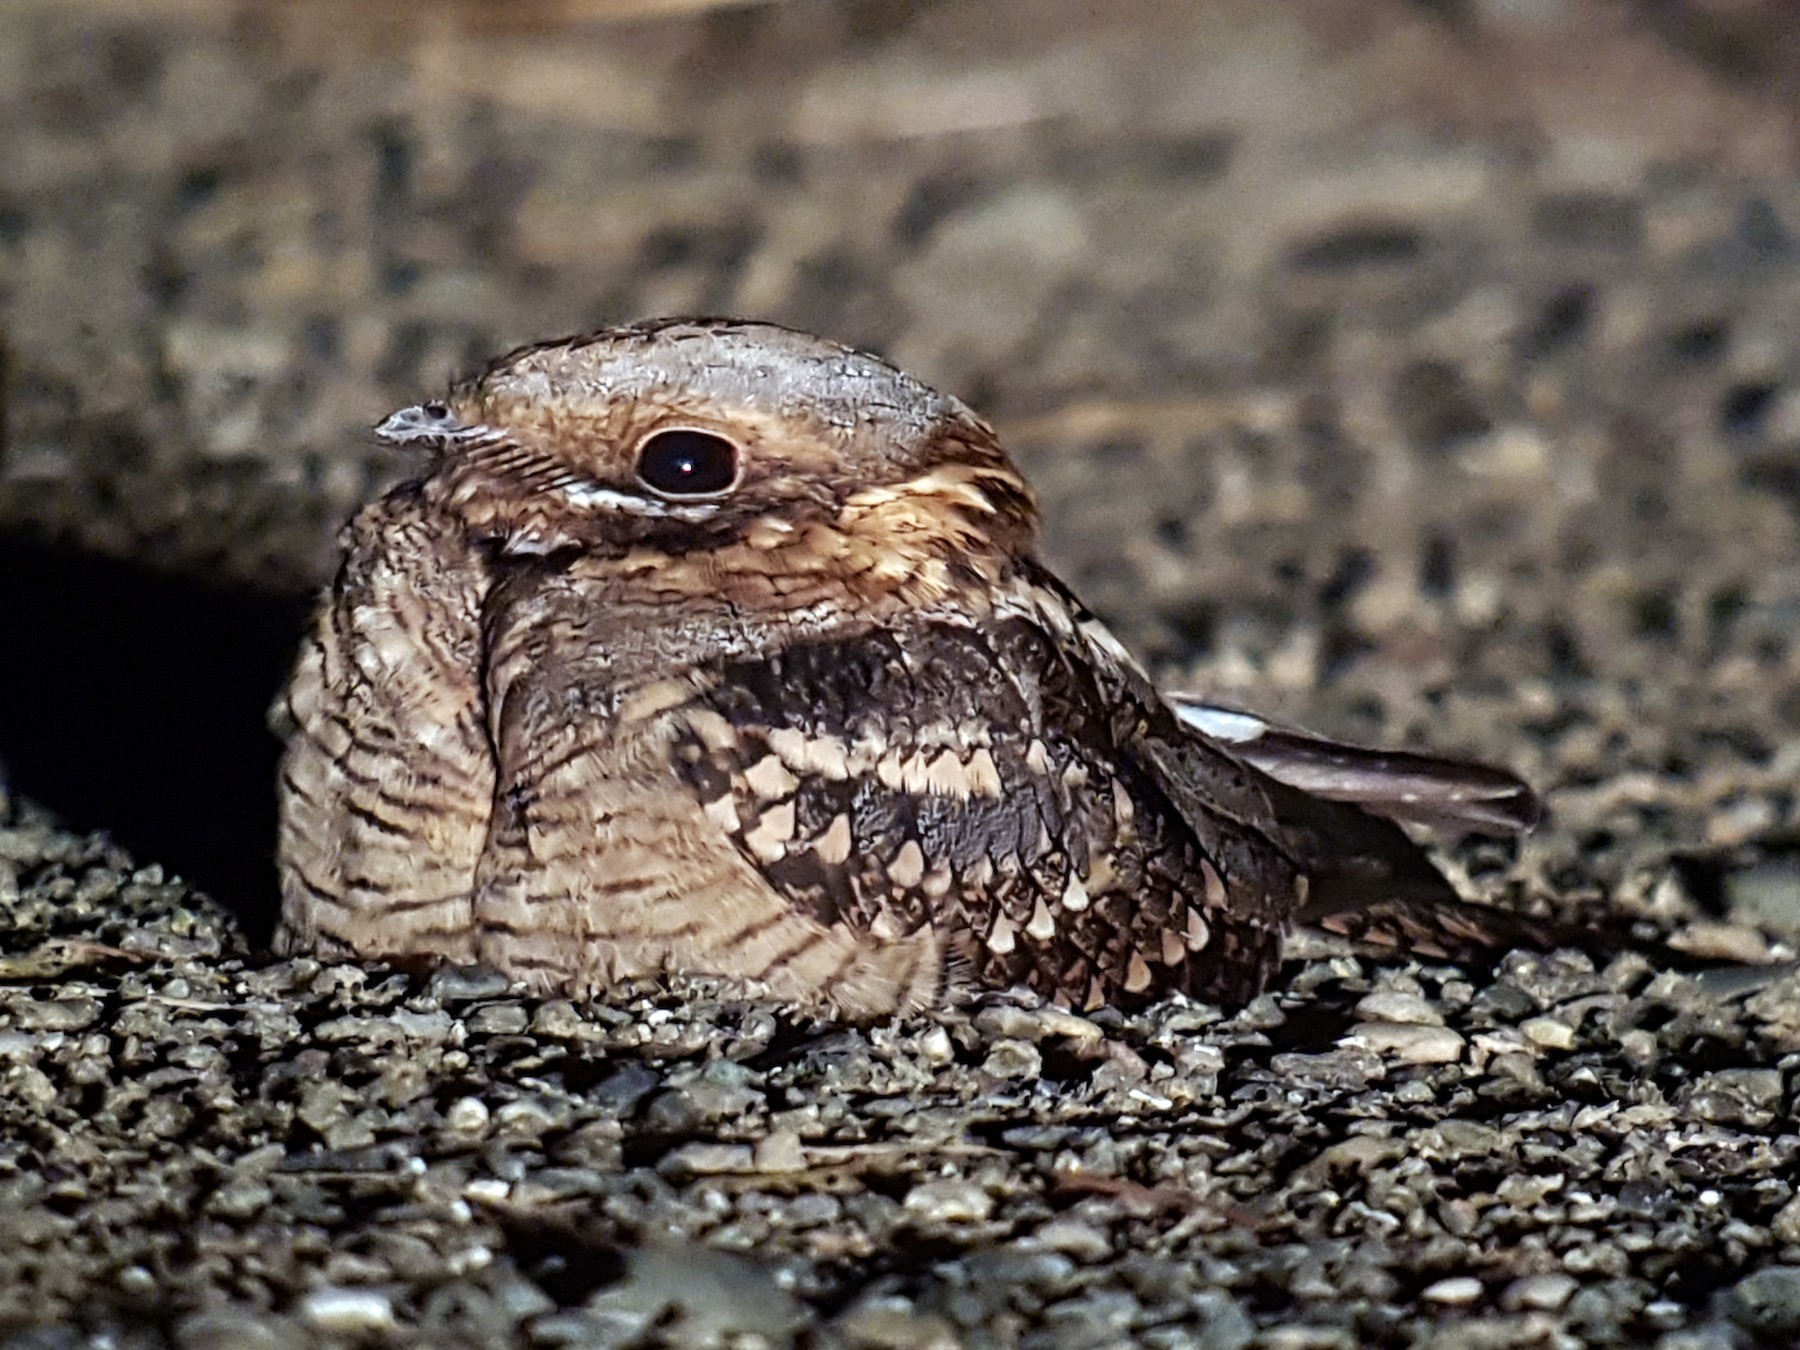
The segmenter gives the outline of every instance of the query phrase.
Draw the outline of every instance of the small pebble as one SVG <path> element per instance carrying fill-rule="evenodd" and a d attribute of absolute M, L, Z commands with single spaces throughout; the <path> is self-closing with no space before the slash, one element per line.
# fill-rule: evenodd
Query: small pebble
<path fill-rule="evenodd" d="M 917 1312 L 911 1302 L 899 1296 L 884 1296 L 866 1299 L 854 1305 L 842 1315 L 836 1324 L 836 1332 L 853 1350 L 960 1350 L 964 1342 L 957 1334 L 953 1325 L 942 1317 Z"/>
<path fill-rule="evenodd" d="M 696 1175 L 747 1173 L 757 1170 L 753 1147 L 748 1144 L 695 1142 L 681 1146 L 664 1155 L 657 1165 L 657 1171 L 676 1177 Z"/>
<path fill-rule="evenodd" d="M 1113 1244 L 1104 1232 L 1090 1224 L 1070 1219 L 1057 1219 L 1039 1226 L 1033 1235 L 1036 1241 L 1046 1249 L 1062 1252 L 1084 1262 L 1101 1261 L 1111 1254 Z"/>
<path fill-rule="evenodd" d="M 1028 1041 L 1007 1039 L 994 1043 L 982 1065 L 983 1071 L 1000 1079 L 1036 1078 L 1042 1071 L 1042 1056 L 1037 1047 Z"/>
<path fill-rule="evenodd" d="M 450 1004 L 503 996 L 510 991 L 511 979 L 493 967 L 474 965 L 445 965 L 434 970 L 426 983 L 426 994 L 441 1003 Z"/>
<path fill-rule="evenodd" d="M 68 997 L 42 1001 L 28 1001 L 14 1007 L 13 1015 L 21 1028 L 65 1032 L 83 1029 L 92 1025 L 101 1016 L 101 1006 L 97 1000 L 86 997 Z"/>
<path fill-rule="evenodd" d="M 1520 1031 L 1533 1044 L 1544 1049 L 1565 1050 L 1572 1049 L 1576 1041 L 1573 1029 L 1563 1022 L 1547 1017 L 1528 1018 L 1520 1024 Z"/>
<path fill-rule="evenodd" d="M 444 1111 L 444 1120 L 446 1128 L 458 1134 L 473 1135 L 485 1132 L 490 1120 L 490 1112 L 485 1103 L 476 1098 L 464 1097 L 456 1100 Z"/>
<path fill-rule="evenodd" d="M 1668 946 L 1674 950 L 1706 959 L 1750 965 L 1764 964 L 1773 958 L 1769 941 L 1760 931 L 1747 926 L 1708 921 L 1695 921 L 1668 937 Z"/>
<path fill-rule="evenodd" d="M 799 1136 L 794 1130 L 783 1129 L 772 1132 L 754 1146 L 753 1165 L 756 1171 L 764 1173 L 805 1171 L 807 1164 L 805 1153 Z"/>
<path fill-rule="evenodd" d="M 1467 1043 L 1460 1034 L 1446 1027 L 1387 1022 L 1358 1023 L 1339 1043 L 1349 1047 L 1366 1049 L 1405 1063 L 1418 1064 L 1455 1063 L 1462 1058 Z"/>
<path fill-rule="evenodd" d="M 525 1008 L 513 1003 L 496 1003 L 474 1008 L 464 1019 L 468 1032 L 478 1035 L 520 1035 L 528 1030 L 529 1018 Z"/>
<path fill-rule="evenodd" d="M 1378 990 L 1360 999 L 1355 1010 L 1360 1022 L 1386 1022 L 1434 1026 L 1441 1026 L 1444 1021 L 1442 1012 L 1428 1000 L 1418 994 L 1391 990 Z"/>
<path fill-rule="evenodd" d="M 1419 1294 L 1424 1300 L 1446 1306 L 1466 1306 L 1481 1300 L 1484 1290 L 1481 1280 L 1468 1276 L 1444 1278 L 1427 1286 Z"/>
<path fill-rule="evenodd" d="M 941 1066 L 952 1063 L 955 1057 L 954 1046 L 947 1031 L 941 1026 L 933 1026 L 918 1040 L 917 1045 L 921 1058 L 928 1063 Z"/>
<path fill-rule="evenodd" d="M 945 1178 L 917 1184 L 906 1195 L 903 1203 L 906 1210 L 922 1220 L 943 1223 L 978 1222 L 989 1218 L 994 1208 L 993 1199 L 978 1184 L 958 1178 Z"/>
<path fill-rule="evenodd" d="M 299 1312 L 303 1319 L 323 1332 L 342 1335 L 367 1334 L 386 1330 L 394 1325 L 395 1319 L 391 1297 L 383 1291 L 372 1289 L 324 1287 L 309 1291 L 299 1302 Z"/>
<path fill-rule="evenodd" d="M 512 1192 L 512 1185 L 504 1179 L 493 1177 L 484 1177 L 471 1180 L 463 1188 L 463 1194 L 468 1198 L 483 1203 L 496 1204 L 506 1201 Z"/>
<path fill-rule="evenodd" d="M 1572 1277 L 1559 1271 L 1520 1277 L 1505 1288 L 1500 1299 L 1501 1306 L 1509 1310 L 1555 1311 L 1565 1305 L 1578 1286 L 1578 1282 Z"/>
<path fill-rule="evenodd" d="M 1752 1273 L 1741 1280 L 1731 1290 L 1726 1304 L 1733 1321 L 1763 1336 L 1787 1338 L 1800 1337 L 1800 1265 L 1772 1264 Z"/>

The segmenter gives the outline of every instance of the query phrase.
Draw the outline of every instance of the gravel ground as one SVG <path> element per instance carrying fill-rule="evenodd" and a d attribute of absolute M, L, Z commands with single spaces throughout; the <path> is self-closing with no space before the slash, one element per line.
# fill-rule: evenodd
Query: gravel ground
<path fill-rule="evenodd" d="M 1800 939 L 1800 178 L 1800 24 L 1762 3 L 1156 3 L 778 4 L 632 17 L 596 0 L 511 8 L 20 1 L 0 10 L 0 759 L 0 1328 L 0 1345 L 1387 1346 L 1778 1345 L 1800 1342 L 1800 993 L 1791 961 Z M 507 344 L 637 314 L 726 310 L 768 316 L 873 345 L 994 415 L 1047 501 L 1051 559 L 1165 678 L 1350 737 L 1465 751 L 1509 762 L 1547 790 L 1550 820 L 1521 847 L 1471 846 L 1444 856 L 1469 893 L 1570 919 L 1606 913 L 1638 924 L 1632 950 L 1509 955 L 1483 970 L 1434 966 L 1301 937 L 1280 989 L 1230 1020 L 1200 1005 L 1083 1018 L 1001 999 L 935 1018 L 855 1030 L 674 987 L 602 1007 L 517 999 L 481 971 L 419 976 L 267 958 L 270 741 L 259 725 L 339 519 L 398 466 L 368 445 L 367 425 Z"/>

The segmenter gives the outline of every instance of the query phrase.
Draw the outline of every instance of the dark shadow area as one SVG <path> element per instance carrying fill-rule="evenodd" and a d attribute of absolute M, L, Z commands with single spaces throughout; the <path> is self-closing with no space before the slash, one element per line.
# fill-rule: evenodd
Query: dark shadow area
<path fill-rule="evenodd" d="M 265 727 L 265 711 L 288 669 L 310 601 L 306 596 L 272 596 L 0 536 L 0 756 L 15 791 L 51 809 L 76 829 L 104 829 L 143 862 L 159 862 L 233 909 L 256 944 L 268 941 L 277 908 L 272 859 L 275 826 L 274 783 L 279 745 Z"/>

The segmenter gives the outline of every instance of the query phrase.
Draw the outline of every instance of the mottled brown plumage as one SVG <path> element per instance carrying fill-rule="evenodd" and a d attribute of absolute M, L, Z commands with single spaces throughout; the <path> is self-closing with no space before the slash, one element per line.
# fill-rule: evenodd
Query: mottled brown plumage
<path fill-rule="evenodd" d="M 449 400 L 396 413 L 381 434 L 429 456 L 423 473 L 359 514 L 286 698 L 280 851 L 284 949 L 490 962 L 535 987 L 594 991 L 671 971 L 707 973 L 861 1017 L 932 1005 L 966 985 L 1021 985 L 1082 1006 L 1176 992 L 1238 1004 L 1265 986 L 1290 917 L 1386 899 L 1425 909 L 1457 903 L 1446 883 L 1382 811 L 1502 824 L 1528 809 L 1529 794 L 1504 774 L 1332 746 L 1200 704 L 1166 702 L 1103 627 L 1035 560 L 1036 505 L 990 429 L 963 406 L 871 357 L 771 325 L 671 320 L 521 349 L 454 389 Z"/>

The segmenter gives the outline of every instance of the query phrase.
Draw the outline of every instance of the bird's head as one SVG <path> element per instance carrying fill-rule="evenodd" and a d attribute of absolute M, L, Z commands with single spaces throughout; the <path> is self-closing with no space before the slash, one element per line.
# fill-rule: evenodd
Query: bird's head
<path fill-rule="evenodd" d="M 377 429 L 385 441 L 426 450 L 435 457 L 426 488 L 502 557 L 581 557 L 610 563 L 659 591 L 751 589 L 751 601 L 784 596 L 816 604 L 819 587 L 835 578 L 852 594 L 904 585 L 926 600 L 967 572 L 989 573 L 1034 546 L 1037 516 L 1033 495 L 987 426 L 963 405 L 869 355 L 778 326 L 721 320 L 681 320 L 618 328 L 519 349 L 455 386 L 446 400 L 402 409 Z"/>

